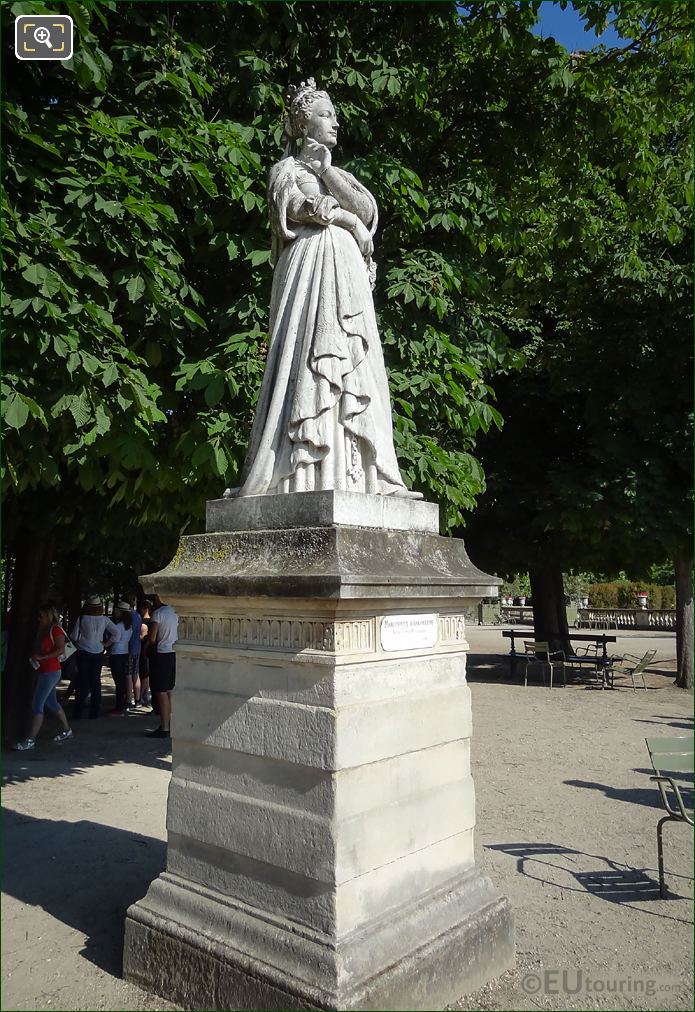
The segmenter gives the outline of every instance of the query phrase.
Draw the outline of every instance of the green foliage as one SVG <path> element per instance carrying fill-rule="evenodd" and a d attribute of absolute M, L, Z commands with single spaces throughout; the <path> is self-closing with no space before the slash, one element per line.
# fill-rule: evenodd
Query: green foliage
<path fill-rule="evenodd" d="M 589 586 L 594 584 L 594 578 L 591 573 L 564 573 L 564 587 L 566 596 L 571 600 L 576 600 L 588 593 Z M 531 586 L 528 573 L 518 573 L 510 576 L 504 581 L 500 589 L 500 595 L 506 594 L 515 597 L 523 595 L 531 599 Z"/>
<path fill-rule="evenodd" d="M 563 573 L 563 582 L 565 594 L 570 600 L 575 601 L 587 595 L 589 587 L 594 578 L 591 573 L 577 572 Z"/>
<path fill-rule="evenodd" d="M 122 504 L 130 520 L 179 526 L 202 517 L 203 503 L 238 476 L 264 365 L 270 292 L 265 186 L 268 167 L 278 158 L 285 84 L 314 72 L 336 100 L 342 126 L 339 159 L 372 189 L 381 208 L 376 303 L 392 390 L 397 449 L 408 481 L 443 503 L 446 526 L 460 524 L 486 486 L 478 447 L 489 436 L 495 538 L 507 557 L 499 567 L 522 569 L 549 548 L 570 565 L 595 565 L 616 531 L 655 535 L 668 546 L 682 533 L 683 479 L 689 458 L 681 392 L 674 396 L 671 361 L 682 361 L 689 271 L 689 54 L 684 3 L 576 3 L 589 26 L 600 25 L 612 8 L 629 50 L 620 57 L 601 49 L 579 62 L 553 42 L 530 34 L 540 3 L 388 4 L 201 3 L 182 5 L 89 2 L 58 5 L 75 19 L 79 37 L 74 58 L 65 65 L 18 63 L 6 90 L 5 267 L 4 486 L 10 510 L 28 526 L 44 524 L 47 492 L 56 522 L 70 523 L 79 508 L 85 524 L 100 532 L 106 507 Z M 13 4 L 12 13 L 47 11 L 42 3 Z"/>
<path fill-rule="evenodd" d="M 206 77 L 207 56 L 194 41 L 166 34 L 161 12 L 151 25 L 133 9 L 121 15 L 114 5 L 66 5 L 82 32 L 74 60 L 58 75 L 52 65 L 21 65 L 27 78 L 5 104 L 6 130 L 12 139 L 6 158 L 5 225 L 7 339 L 3 388 L 7 488 L 15 495 L 52 490 L 137 505 L 139 519 L 181 524 L 205 499 L 202 482 L 223 481 L 231 467 L 228 446 L 243 445 L 250 409 L 248 391 L 256 389 L 262 370 L 262 356 L 252 353 L 223 372 L 225 346 L 240 335 L 229 306 L 203 308 L 209 285 L 224 286 L 232 231 L 263 199 L 250 192 L 251 178 L 260 171 L 260 157 L 250 149 L 256 131 L 231 120 L 208 122 L 200 100 L 213 89 Z M 212 196 L 225 205 L 220 232 L 212 228 Z M 24 4 L 12 11 L 39 10 L 41 5 Z M 56 105 L 47 104 L 47 91 L 58 99 Z M 186 378 L 174 389 L 172 375 Z"/>
<path fill-rule="evenodd" d="M 564 95 L 554 94 L 545 132 L 547 154 L 514 211 L 524 243 L 507 253 L 509 272 L 524 277 L 526 310 L 533 339 L 525 345 L 526 365 L 522 374 L 496 382 L 498 406 L 505 419 L 505 430 L 477 443 L 489 485 L 470 530 L 483 565 L 521 568 L 554 562 L 558 567 L 642 573 L 653 563 L 690 547 L 692 526 L 692 315 L 691 292 L 692 226 L 692 15 L 688 3 L 574 3 L 590 25 L 601 25 L 609 16 L 626 41 L 617 51 L 602 48 L 574 57 L 555 48 L 554 58 L 567 86 Z"/>
<path fill-rule="evenodd" d="M 589 586 L 589 606 L 599 608 L 618 608 L 618 583 L 596 583 Z"/>
<path fill-rule="evenodd" d="M 649 568 L 648 575 L 650 584 L 656 584 L 664 586 L 672 584 L 674 579 L 674 572 L 673 563 L 669 560 L 655 563 Z"/>
<path fill-rule="evenodd" d="M 374 190 L 383 213 L 378 246 L 382 272 L 376 298 L 394 399 L 396 441 L 406 478 L 444 503 L 447 523 L 459 522 L 484 486 L 483 472 L 472 452 L 478 435 L 502 424 L 491 380 L 522 363 L 508 333 L 523 327 L 512 301 L 498 291 L 495 259 L 485 255 L 510 243 L 509 178 L 500 179 L 483 163 L 497 157 L 498 139 L 488 140 L 484 159 L 479 135 L 466 137 L 451 86 L 468 91 L 467 115 L 490 104 L 486 76 L 499 39 L 494 22 L 464 24 L 453 3 L 398 8 L 366 2 L 347 6 L 243 3 L 185 5 L 172 18 L 167 4 L 61 4 L 75 19 L 79 35 L 74 58 L 66 64 L 20 64 L 5 98 L 5 129 L 9 141 L 3 197 L 6 225 L 6 355 L 3 400 L 6 431 L 4 489 L 27 505 L 49 490 L 66 501 L 55 513 L 69 519 L 76 503 L 91 502 L 100 523 L 102 500 L 126 504 L 140 522 L 159 520 L 174 526 L 201 514 L 203 502 L 237 477 L 264 365 L 270 285 L 265 187 L 267 169 L 279 155 L 283 87 L 315 66 L 337 103 L 343 124 L 341 160 Z M 43 13 L 44 4 L 14 4 L 13 13 Z M 483 45 L 483 68 L 473 74 L 468 65 Z M 519 141 L 506 138 L 510 155 Z"/>
<path fill-rule="evenodd" d="M 645 582 L 623 581 L 592 583 L 589 588 L 589 606 L 596 608 L 622 608 L 633 609 L 637 607 L 637 593 L 644 590 L 649 594 L 648 608 L 656 610 L 669 610 L 675 608 L 675 587 Z"/>
<path fill-rule="evenodd" d="M 531 592 L 530 581 L 527 573 L 518 573 L 509 579 L 504 581 L 499 591 L 500 596 L 510 596 L 516 598 L 523 596 L 530 600 Z"/>

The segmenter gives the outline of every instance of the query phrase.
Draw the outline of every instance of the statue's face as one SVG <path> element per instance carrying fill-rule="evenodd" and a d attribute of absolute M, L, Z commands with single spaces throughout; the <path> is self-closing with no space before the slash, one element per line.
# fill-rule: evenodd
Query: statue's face
<path fill-rule="evenodd" d="M 329 99 L 317 98 L 311 108 L 311 113 L 306 125 L 306 136 L 331 149 L 337 145 L 337 133 L 339 125 L 336 117 L 336 113 L 332 103 Z"/>

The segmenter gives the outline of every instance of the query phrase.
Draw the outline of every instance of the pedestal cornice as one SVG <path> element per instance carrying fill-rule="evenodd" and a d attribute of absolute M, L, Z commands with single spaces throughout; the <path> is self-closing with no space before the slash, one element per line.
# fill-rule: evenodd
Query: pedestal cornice
<path fill-rule="evenodd" d="M 357 598 L 441 598 L 476 599 L 496 595 L 500 580 L 483 572 L 470 562 L 462 541 L 416 531 L 384 530 L 344 526 L 211 533 L 184 537 L 171 564 L 160 572 L 141 578 L 146 591 L 159 593 L 162 598 L 188 594 L 237 597 L 251 596 L 326 599 Z"/>

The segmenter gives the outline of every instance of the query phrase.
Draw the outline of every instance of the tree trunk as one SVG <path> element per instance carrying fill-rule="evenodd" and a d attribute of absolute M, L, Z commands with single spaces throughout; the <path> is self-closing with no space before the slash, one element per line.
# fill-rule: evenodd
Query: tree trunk
<path fill-rule="evenodd" d="M 679 687 L 691 689 L 693 685 L 693 669 L 695 661 L 693 593 L 693 554 L 692 550 L 675 556 L 674 563 L 676 590 L 676 634 L 677 656 L 677 673 L 675 683 Z"/>
<path fill-rule="evenodd" d="M 82 576 L 78 553 L 72 553 L 68 558 L 69 571 L 67 575 L 67 584 L 64 592 L 67 614 L 65 627 L 68 632 L 80 614 L 82 601 Z"/>
<path fill-rule="evenodd" d="M 8 611 L 12 593 L 12 588 L 14 569 L 14 559 L 11 553 L 9 542 L 6 542 L 3 553 L 2 590 L 2 609 L 3 617 Z"/>
<path fill-rule="evenodd" d="M 534 636 L 537 641 L 548 641 L 550 651 L 562 650 L 567 654 L 572 653 L 565 603 L 563 575 L 560 567 L 555 565 L 533 567 L 529 572 L 534 616 Z"/>
<path fill-rule="evenodd" d="M 17 548 L 13 576 L 13 589 L 9 624 L 7 661 L 2 682 L 2 703 L 5 735 L 12 739 L 22 736 L 30 717 L 30 702 L 34 680 L 33 671 L 29 663 L 37 627 L 37 610 L 45 592 L 52 551 L 50 535 L 26 530 L 17 539 Z"/>

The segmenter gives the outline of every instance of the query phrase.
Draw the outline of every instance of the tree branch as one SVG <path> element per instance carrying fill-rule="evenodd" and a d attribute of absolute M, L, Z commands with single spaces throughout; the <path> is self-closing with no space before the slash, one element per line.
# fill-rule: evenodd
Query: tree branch
<path fill-rule="evenodd" d="M 591 61 L 591 67 L 606 64 L 626 54 L 639 48 L 642 44 L 659 31 L 660 35 L 657 45 L 667 42 L 674 38 L 684 30 L 689 30 L 690 26 L 686 23 L 680 24 L 670 22 L 660 27 L 658 17 L 653 19 L 642 34 L 624 47 L 611 48 L 604 56 Z M 670 29 L 670 35 L 663 34 Z"/>

